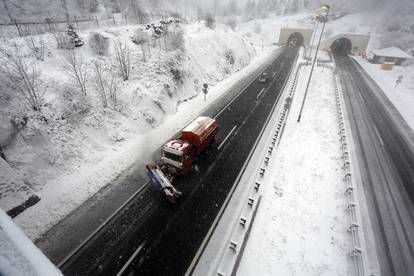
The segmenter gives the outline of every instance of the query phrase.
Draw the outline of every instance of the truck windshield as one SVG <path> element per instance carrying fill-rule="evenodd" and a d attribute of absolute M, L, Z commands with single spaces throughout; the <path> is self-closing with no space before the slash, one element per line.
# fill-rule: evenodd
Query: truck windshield
<path fill-rule="evenodd" d="M 181 155 L 177 155 L 166 151 L 163 151 L 164 157 L 173 161 L 177 162 L 182 163 L 182 157 Z"/>

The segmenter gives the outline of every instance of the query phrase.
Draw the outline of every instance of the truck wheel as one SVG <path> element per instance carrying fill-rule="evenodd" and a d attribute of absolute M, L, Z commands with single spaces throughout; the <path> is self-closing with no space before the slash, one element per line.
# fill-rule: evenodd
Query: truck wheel
<path fill-rule="evenodd" d="M 190 173 L 198 173 L 199 172 L 199 168 L 197 164 L 194 164 L 190 169 Z"/>

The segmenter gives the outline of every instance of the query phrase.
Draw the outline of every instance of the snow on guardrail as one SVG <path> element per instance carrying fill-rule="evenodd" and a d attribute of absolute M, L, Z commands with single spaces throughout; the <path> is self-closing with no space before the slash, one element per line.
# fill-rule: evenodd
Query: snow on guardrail
<path fill-rule="evenodd" d="M 361 223 L 358 218 L 359 217 L 357 208 L 358 208 L 357 198 L 355 188 L 352 181 L 351 163 L 347 132 L 346 134 L 345 114 L 343 104 L 344 102 L 342 97 L 342 93 L 338 84 L 338 77 L 336 67 L 330 64 L 318 63 L 317 66 L 330 69 L 333 73 L 333 81 L 335 92 L 336 105 L 338 126 L 341 145 L 343 164 L 343 170 L 344 176 L 343 180 L 345 184 L 345 194 L 347 198 L 347 206 L 346 210 L 349 215 L 350 223 L 347 230 L 351 237 L 351 241 L 352 247 L 349 256 L 353 259 L 355 275 L 359 276 L 368 275 L 366 265 L 366 256 L 365 256 L 362 244 L 362 238 Z"/>
<path fill-rule="evenodd" d="M 261 158 L 261 164 L 258 168 L 256 175 L 250 189 L 248 196 L 244 205 L 237 225 L 234 225 L 228 244 L 225 248 L 214 275 L 219 276 L 230 275 L 235 272 L 242 256 L 246 242 L 253 224 L 256 213 L 260 204 L 261 198 L 260 189 L 262 185 L 261 181 L 264 177 L 269 166 L 272 155 L 277 147 L 282 135 L 287 116 L 296 86 L 298 78 L 298 73 L 303 65 L 310 65 L 310 62 L 299 62 L 295 69 L 295 74 L 290 76 L 288 81 L 290 81 L 286 97 L 286 102 L 281 111 L 275 125 L 273 127 L 272 134 L 269 138 Z"/>

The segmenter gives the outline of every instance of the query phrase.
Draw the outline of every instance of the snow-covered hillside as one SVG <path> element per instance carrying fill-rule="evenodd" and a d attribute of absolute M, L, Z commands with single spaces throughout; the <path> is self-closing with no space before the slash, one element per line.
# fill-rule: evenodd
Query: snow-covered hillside
<path fill-rule="evenodd" d="M 80 32 L 79 37 L 86 43 L 73 51 L 59 49 L 56 40 L 51 33 L 40 36 L 45 43 L 47 50 L 43 61 L 36 59 L 23 38 L 16 38 L 3 43 L 0 47 L 10 53 L 17 47 L 26 64 L 35 64 L 41 73 L 39 80 L 43 100 L 41 113 L 30 109 L 20 94 L 13 92 L 13 84 L 4 81 L 0 102 L 4 130 L 2 134 L 2 151 L 7 162 L 2 162 L 2 172 L 9 171 L 4 180 L 6 191 L 1 194 L 0 205 L 6 210 L 22 203 L 32 195 L 38 195 L 42 200 L 15 219 L 33 239 L 53 225 L 139 159 L 142 163 L 151 159 L 151 152 L 186 122 L 176 125 L 168 131 L 159 126 L 173 115 L 181 104 L 197 96 L 201 91 L 202 83 L 209 83 L 214 91 L 214 85 L 250 64 L 253 58 L 257 59 L 258 53 L 262 56 L 277 39 L 277 32 L 268 33 L 273 28 L 264 26 L 260 32 L 252 33 L 249 24 L 237 26 L 235 32 L 227 25 L 218 24 L 214 29 L 207 28 L 203 22 L 188 23 L 169 28 L 172 36 L 152 39 L 142 47 L 133 43 L 138 26 L 123 26 Z M 96 80 L 96 63 L 100 66 L 103 76 L 109 80 L 115 79 L 118 84 L 116 103 L 109 95 L 104 108 L 102 97 L 98 92 Z M 82 93 L 74 79 L 69 77 L 68 57 L 76 57 L 88 70 L 89 77 L 86 86 L 86 95 Z M 129 47 L 131 70 L 129 79 L 124 82 L 119 75 L 119 65 L 115 58 L 116 46 L 120 43 Z M 101 55 L 97 54 L 91 46 L 90 38 L 96 30 L 109 41 L 108 53 Z M 170 47 L 171 43 L 180 43 L 180 33 L 184 34 L 184 47 Z M 17 193 L 9 187 L 19 182 L 22 186 Z M 299 15 L 301 21 L 309 15 Z M 280 17 L 280 23 L 287 19 Z M 202 111 L 194 107 L 195 112 Z M 178 42 L 170 41 L 178 38 Z"/>
<path fill-rule="evenodd" d="M 24 182 L 32 189 L 40 191 L 44 185 L 58 176 L 62 177 L 83 168 L 85 164 L 95 164 L 106 156 L 111 156 L 128 141 L 137 140 L 140 135 L 160 124 L 168 115 L 174 113 L 180 103 L 199 94 L 203 83 L 215 84 L 227 76 L 249 64 L 255 53 L 255 48 L 241 36 L 225 26 L 220 26 L 213 30 L 198 22 L 187 25 L 174 27 L 176 32 L 184 32 L 184 49 L 171 48 L 169 38 L 153 40 L 143 49 L 131 40 L 138 27 L 130 26 L 98 30 L 109 42 L 108 54 L 97 55 L 90 46 L 89 38 L 94 30 L 80 33 L 80 37 L 85 41 L 85 45 L 72 51 L 59 49 L 52 34 L 45 34 L 41 36 L 47 48 L 44 61 L 36 60 L 22 37 L 10 40 L 0 46 L 8 53 L 18 51 L 28 65 L 34 64 L 40 73 L 40 88 L 42 112 L 32 111 L 21 96 L 11 85 L 4 81 L 0 99 L 2 124 L 1 145 L 8 168 L 12 167 L 20 177 L 19 182 Z M 116 103 L 109 100 L 106 108 L 96 87 L 96 63 L 100 66 L 103 76 L 118 83 Z M 73 78 L 70 78 L 70 65 L 66 59 L 72 55 L 87 68 L 89 77 L 86 86 L 86 95 L 81 92 Z M 118 43 L 126 45 L 129 49 L 131 71 L 129 81 L 123 81 L 118 75 L 118 67 L 114 52 Z M 3 77 L 8 78 L 7 72 L 3 72 Z M 3 57 L 3 62 L 7 62 L 7 57 Z M 7 211 L 9 206 L 2 205 Z"/>

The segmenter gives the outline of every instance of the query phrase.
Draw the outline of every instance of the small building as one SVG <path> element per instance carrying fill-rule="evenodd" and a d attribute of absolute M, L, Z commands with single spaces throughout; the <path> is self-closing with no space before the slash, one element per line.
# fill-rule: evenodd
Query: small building
<path fill-rule="evenodd" d="M 412 59 L 413 57 L 407 53 L 397 47 L 388 47 L 390 48 L 386 48 L 373 51 L 370 54 L 369 61 L 373 63 L 380 64 L 387 62 L 385 63 L 393 63 L 396 65 L 401 65 L 404 61 L 408 59 Z"/>

